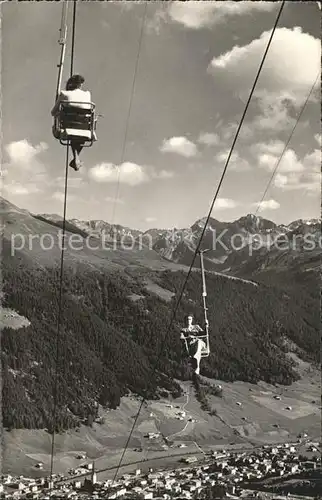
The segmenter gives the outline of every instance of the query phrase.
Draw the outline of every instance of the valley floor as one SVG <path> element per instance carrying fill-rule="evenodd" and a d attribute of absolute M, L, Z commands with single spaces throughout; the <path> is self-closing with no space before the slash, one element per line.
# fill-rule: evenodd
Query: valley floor
<path fill-rule="evenodd" d="M 211 381 L 213 383 L 220 383 L 223 389 L 223 399 L 213 396 L 209 397 L 212 408 L 216 410 L 216 415 L 212 416 L 201 410 L 191 382 L 182 383 L 185 393 L 182 397 L 172 401 L 166 400 L 147 402 L 142 409 L 140 416 L 122 463 L 146 462 L 146 467 L 152 459 L 154 468 L 166 466 L 185 454 L 201 455 L 205 452 L 216 449 L 248 449 L 266 444 L 296 441 L 300 433 L 317 442 L 320 438 L 321 413 L 320 400 L 321 388 L 319 371 L 297 359 L 302 379 L 288 387 L 276 387 L 263 383 L 255 385 L 240 382 L 230 383 Z M 117 466 L 141 401 L 133 395 L 122 399 L 120 409 L 107 411 L 99 410 L 106 421 L 102 424 L 94 423 L 92 428 L 83 426 L 77 431 L 73 430 L 55 437 L 55 452 L 54 473 L 67 475 L 69 469 L 75 470 L 83 464 L 95 460 L 96 471 Z M 43 430 L 15 430 L 4 434 L 3 473 L 33 477 L 40 477 L 48 474 L 50 469 L 51 436 Z M 38 463 L 43 463 L 43 469 L 35 468 Z M 86 457 L 80 461 L 79 455 Z"/>

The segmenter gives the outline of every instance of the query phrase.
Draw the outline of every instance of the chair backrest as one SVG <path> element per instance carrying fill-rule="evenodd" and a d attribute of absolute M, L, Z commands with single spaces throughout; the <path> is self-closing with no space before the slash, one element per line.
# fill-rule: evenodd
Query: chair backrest
<path fill-rule="evenodd" d="M 59 112 L 56 116 L 53 127 L 53 134 L 56 139 L 59 139 L 60 143 L 65 146 L 68 145 L 70 140 L 75 139 L 79 139 L 87 147 L 92 145 L 96 137 L 95 130 L 96 126 L 95 107 L 95 103 L 88 102 L 60 101 Z"/>
<path fill-rule="evenodd" d="M 75 114 L 82 115 L 91 114 L 93 110 L 92 109 L 90 106 L 87 108 L 82 108 L 75 105 L 72 105 L 68 103 L 61 103 L 61 112 L 63 112 L 65 114 Z"/>
<path fill-rule="evenodd" d="M 77 106 L 77 103 L 63 102 L 62 101 L 60 109 L 60 124 L 61 128 L 66 129 L 81 129 L 90 130 L 93 128 L 94 118 L 94 107 L 95 107 L 92 103 L 88 103 L 88 109 L 81 108 Z"/>

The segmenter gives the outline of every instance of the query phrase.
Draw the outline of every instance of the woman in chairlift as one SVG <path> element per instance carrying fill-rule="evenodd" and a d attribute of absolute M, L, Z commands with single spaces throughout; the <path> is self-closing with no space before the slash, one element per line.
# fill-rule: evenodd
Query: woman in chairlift
<path fill-rule="evenodd" d="M 56 116 L 59 112 L 60 104 L 62 102 L 69 102 L 73 106 L 83 109 L 90 109 L 91 99 L 91 92 L 82 89 L 85 80 L 83 76 L 77 74 L 70 77 L 66 85 L 66 90 L 62 90 L 51 112 L 52 116 Z M 84 146 L 84 140 L 76 138 L 71 140 L 71 145 L 73 156 L 73 158 L 69 164 L 70 167 L 77 171 L 83 165 L 79 157 L 79 156 Z M 94 140 L 96 140 L 95 132 L 94 134 Z"/>
<path fill-rule="evenodd" d="M 200 363 L 202 350 L 206 348 L 206 344 L 199 336 L 203 331 L 201 327 L 197 324 L 193 325 L 193 315 L 189 314 L 187 318 L 188 325 L 186 328 L 182 328 L 181 333 L 181 339 L 185 340 L 188 353 L 194 361 L 195 367 L 195 372 L 198 376 L 200 372 Z"/>

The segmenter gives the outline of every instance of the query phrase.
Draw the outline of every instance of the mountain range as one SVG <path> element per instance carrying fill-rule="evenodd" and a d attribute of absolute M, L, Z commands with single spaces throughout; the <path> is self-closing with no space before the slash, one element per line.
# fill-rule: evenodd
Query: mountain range
<path fill-rule="evenodd" d="M 129 391 L 152 398 L 164 393 L 181 394 L 175 379 L 188 379 L 192 374 L 178 334 L 188 312 L 192 312 L 201 325 L 203 320 L 201 304 L 201 280 L 198 264 L 191 274 L 178 307 L 176 316 L 169 329 L 172 313 L 182 290 L 194 250 L 205 224 L 205 219 L 198 221 L 190 228 L 172 231 L 154 229 L 144 233 L 101 221 L 67 221 L 66 228 L 61 308 L 59 310 L 61 239 L 62 219 L 54 215 L 34 215 L 1 198 L 3 283 L 2 307 L 6 309 L 6 323 L 2 325 L 3 419 L 5 427 L 53 428 L 53 385 L 55 380 L 57 324 L 61 324 L 58 365 L 59 396 L 58 429 L 74 426 L 95 417 L 98 405 L 118 406 L 121 397 Z M 211 355 L 202 362 L 201 373 L 211 378 L 230 381 L 237 380 L 289 384 L 298 378 L 295 365 L 288 360 L 285 353 L 291 349 L 304 359 L 317 364 L 319 356 L 319 288 L 320 248 L 305 248 L 303 237 L 308 234 L 314 243 L 320 236 L 320 220 L 297 221 L 287 226 L 279 226 L 270 221 L 249 215 L 229 224 L 212 219 L 206 229 L 203 248 L 209 248 L 206 261 Z M 247 246 L 236 250 L 231 242 L 240 233 L 248 243 L 252 235 L 259 234 L 265 242 L 260 249 L 249 252 Z M 284 241 L 293 241 L 293 235 L 299 236 L 294 247 L 282 249 L 267 246 L 268 236 L 283 235 Z M 220 248 L 212 248 L 214 230 L 225 231 Z M 9 323 L 13 314 L 15 325 Z M 20 316 L 21 328 L 16 327 Z"/>
<path fill-rule="evenodd" d="M 208 250 L 204 255 L 206 269 L 220 272 L 236 276 L 244 276 L 248 277 L 263 273 L 266 269 L 285 271 L 290 274 L 297 269 L 308 268 L 309 271 L 317 271 L 320 265 L 321 241 L 321 219 L 296 220 L 287 225 L 279 224 L 255 215 L 249 214 L 233 222 L 221 222 L 211 217 L 204 232 L 201 249 Z M 72 219 L 67 222 L 73 226 L 74 230 L 95 238 L 104 238 L 108 241 L 123 242 L 123 246 L 140 243 L 155 251 L 167 261 L 186 266 L 190 266 L 196 248 L 206 223 L 206 217 L 195 222 L 191 227 L 185 228 L 160 229 L 154 228 L 143 232 L 119 225 L 112 225 L 102 220 L 85 220 Z M 55 215 L 41 214 L 42 218 L 62 227 L 62 219 Z M 195 262 L 195 266 L 199 267 L 200 263 L 198 257 Z"/>

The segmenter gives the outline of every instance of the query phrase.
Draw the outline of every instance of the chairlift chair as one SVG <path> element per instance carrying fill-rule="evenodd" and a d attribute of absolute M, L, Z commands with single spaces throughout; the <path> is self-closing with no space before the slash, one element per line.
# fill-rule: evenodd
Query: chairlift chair
<path fill-rule="evenodd" d="M 73 102 L 62 101 L 59 106 L 59 111 L 54 119 L 53 132 L 54 137 L 59 140 L 62 145 L 66 146 L 72 140 L 77 140 L 82 141 L 84 147 L 92 147 L 93 142 L 97 140 L 96 133 L 96 126 L 97 118 L 95 115 L 95 103 Z"/>
<path fill-rule="evenodd" d="M 209 339 L 209 335 L 208 328 L 206 325 L 206 333 L 205 333 L 202 331 L 199 332 L 201 333 L 194 332 L 193 330 L 190 332 L 196 339 L 201 340 L 205 343 L 205 347 L 202 347 L 200 355 L 203 359 L 203 357 L 208 357 L 210 353 Z M 188 333 L 186 328 L 185 328 L 181 331 L 184 331 Z M 186 347 L 187 349 L 187 345 L 186 343 Z"/>

